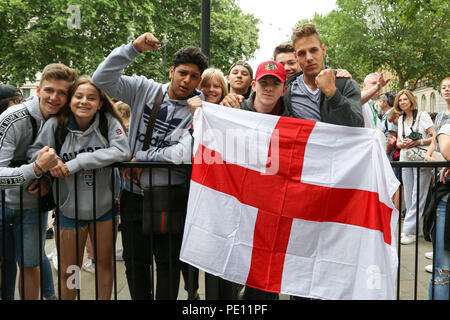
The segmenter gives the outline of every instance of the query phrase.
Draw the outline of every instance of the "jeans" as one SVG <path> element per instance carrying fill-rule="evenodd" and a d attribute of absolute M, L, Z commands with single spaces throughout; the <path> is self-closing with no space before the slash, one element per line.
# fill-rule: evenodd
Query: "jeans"
<path fill-rule="evenodd" d="M 13 231 L 14 243 L 16 247 L 16 256 L 18 264 L 22 264 L 22 237 L 23 239 L 23 254 L 24 260 L 23 265 L 26 267 L 34 267 L 39 266 L 40 261 L 39 250 L 39 239 L 41 240 L 42 248 L 42 252 L 45 244 L 45 235 L 48 218 L 48 212 L 42 212 L 39 220 L 39 214 L 38 209 L 24 209 L 22 215 L 19 210 L 11 209 L 5 206 L 5 224 L 13 226 Z M 2 241 L 3 223 L 3 218 L 0 214 L 0 242 Z M 3 244 L 0 247 L 0 259 L 2 259 Z M 21 233 L 21 219 L 23 222 L 23 236 Z M 39 223 L 41 230 L 41 235 L 39 235 Z M 0 205 L 0 213 L 2 209 Z"/>
<path fill-rule="evenodd" d="M 5 256 L 2 264 L 1 271 L 2 276 L 1 285 L 1 300 L 14 300 L 15 287 L 17 272 L 16 251 L 14 243 L 13 228 L 10 224 L 5 227 L 5 239 L 1 239 L 0 242 L 5 241 L 6 244 L 5 249 Z"/>
<path fill-rule="evenodd" d="M 16 262 L 21 263 L 22 250 L 21 245 L 22 240 L 21 231 L 21 218 L 20 210 L 16 210 L 5 207 L 5 221 L 6 227 L 5 242 L 7 250 L 5 255 L 7 266 L 4 277 L 6 279 L 4 287 L 6 291 L 6 295 L 5 299 L 13 300 L 16 276 L 17 273 Z M 23 245 L 24 267 L 35 267 L 40 265 L 38 236 L 39 228 L 38 222 L 39 214 L 38 209 L 23 210 Z M 41 233 L 40 238 L 42 245 L 42 266 L 43 288 L 43 296 L 47 298 L 55 295 L 53 276 L 49 261 L 44 250 L 48 218 L 48 212 L 41 212 L 40 221 Z M 3 218 L 0 213 L 0 244 L 3 242 Z M 8 257 L 14 259 L 14 270 L 12 262 L 8 263 Z M 0 259 L 2 258 L 3 244 L 0 247 Z M 15 248 L 15 252 L 11 252 L 11 248 Z M 2 209 L 0 205 L 0 212 Z"/>
<path fill-rule="evenodd" d="M 434 300 L 449 300 L 449 282 L 450 278 L 449 274 L 450 266 L 450 251 L 444 250 L 444 232 L 447 201 L 440 201 L 437 208 L 435 228 L 435 233 L 434 252 L 433 256 L 434 262 Z M 429 300 L 433 299 L 432 293 L 433 287 L 432 282 L 433 278 L 431 278 L 429 286 Z"/>
<path fill-rule="evenodd" d="M 51 297 L 55 295 L 55 290 L 54 286 L 53 275 L 51 267 L 49 260 L 47 256 L 44 251 L 44 253 L 42 259 L 42 268 L 41 268 L 43 280 L 43 298 L 47 298 Z"/>
<path fill-rule="evenodd" d="M 181 262 L 179 259 L 182 239 L 182 234 L 161 234 L 150 236 L 143 233 L 142 226 L 142 215 L 143 197 L 138 195 L 133 194 L 124 190 L 120 202 L 121 226 L 123 250 L 123 258 L 125 263 L 127 280 L 131 296 L 133 300 L 148 300 L 152 298 L 153 289 L 151 286 L 151 270 L 153 254 L 155 258 L 157 275 L 156 300 L 175 300 L 178 295 L 180 278 Z"/>
<path fill-rule="evenodd" d="M 75 219 L 69 218 L 64 215 L 62 211 L 60 211 L 59 214 L 59 227 L 60 229 L 75 230 L 77 226 L 79 228 L 77 229 L 87 228 L 89 224 L 93 222 L 95 220 L 84 220 L 78 219 L 78 221 Z M 105 213 L 101 216 L 96 218 L 96 223 L 112 220 L 113 215 L 116 219 L 119 215 L 116 204 L 109 211 Z"/>

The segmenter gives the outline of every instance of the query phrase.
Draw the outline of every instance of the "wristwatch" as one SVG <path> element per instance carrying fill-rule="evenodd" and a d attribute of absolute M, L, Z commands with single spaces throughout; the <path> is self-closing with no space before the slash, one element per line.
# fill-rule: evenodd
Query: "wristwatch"
<path fill-rule="evenodd" d="M 422 138 L 420 141 L 420 145 L 423 146 L 424 144 L 424 142 Z"/>

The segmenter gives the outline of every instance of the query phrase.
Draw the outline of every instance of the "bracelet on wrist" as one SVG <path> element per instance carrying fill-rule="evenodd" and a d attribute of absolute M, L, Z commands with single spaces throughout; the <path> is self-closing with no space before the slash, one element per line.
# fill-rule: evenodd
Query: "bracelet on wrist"
<path fill-rule="evenodd" d="M 45 173 L 45 170 L 36 162 L 38 161 L 34 161 L 34 164 L 36 167 L 41 173 L 41 175 Z"/>

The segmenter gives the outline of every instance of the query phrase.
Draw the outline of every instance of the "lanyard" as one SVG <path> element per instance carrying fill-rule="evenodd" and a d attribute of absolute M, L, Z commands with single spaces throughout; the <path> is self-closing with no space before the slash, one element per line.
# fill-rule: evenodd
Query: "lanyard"
<path fill-rule="evenodd" d="M 369 105 L 373 115 L 375 125 L 376 123 L 377 125 L 377 119 L 378 121 L 377 113 L 376 115 L 375 108 L 370 104 L 372 103 L 368 102 Z"/>

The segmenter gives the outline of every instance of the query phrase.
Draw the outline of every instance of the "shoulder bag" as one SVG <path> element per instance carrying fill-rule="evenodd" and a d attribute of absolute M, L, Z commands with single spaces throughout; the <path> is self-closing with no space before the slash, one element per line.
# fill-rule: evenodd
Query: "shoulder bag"
<path fill-rule="evenodd" d="M 405 150 L 405 154 L 407 158 L 411 161 L 416 162 L 420 162 L 425 160 L 425 158 L 427 151 L 428 147 L 422 146 L 415 146 L 417 147 L 410 148 Z M 422 134 L 418 132 L 414 131 L 413 127 L 414 125 L 417 113 L 415 111 L 414 114 L 413 121 L 410 128 L 411 130 L 411 134 L 407 137 L 413 140 L 417 140 L 422 139 Z M 403 118 L 403 139 L 407 138 L 406 137 L 405 135 L 404 116 Z M 420 114 L 417 121 L 417 129 L 419 126 L 420 118 L 422 113 L 420 113 Z"/>
<path fill-rule="evenodd" d="M 143 212 L 143 234 L 163 234 L 167 233 L 180 234 L 183 232 L 187 206 L 188 192 L 186 185 L 169 185 L 167 186 L 152 186 L 148 189 L 144 189 Z M 160 89 L 155 99 L 150 117 L 142 150 L 144 151 L 148 150 L 152 136 L 156 118 L 163 100 L 162 88 Z"/>

